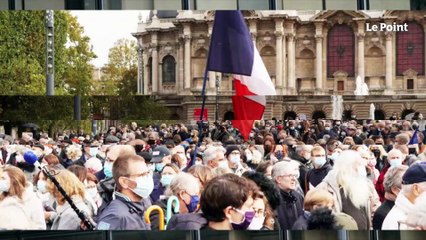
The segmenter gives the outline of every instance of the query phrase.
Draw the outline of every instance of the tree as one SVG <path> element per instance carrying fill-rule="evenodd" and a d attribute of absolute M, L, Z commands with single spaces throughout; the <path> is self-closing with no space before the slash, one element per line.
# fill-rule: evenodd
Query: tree
<path fill-rule="evenodd" d="M 45 97 L 45 76 L 46 68 L 45 64 L 46 52 L 45 19 L 45 11 L 0 11 L 0 88 L 3 95 L 13 95 L 13 97 L 0 97 L 0 119 L 14 125 L 19 125 L 24 122 L 31 121 L 43 126 L 49 125 L 48 129 L 55 129 L 59 126 L 74 126 L 78 123 L 73 120 L 73 100 L 70 94 L 88 95 L 92 81 L 92 66 L 89 62 L 96 57 L 91 48 L 89 38 L 83 34 L 83 30 L 76 18 L 66 11 L 55 11 L 54 32 L 55 70 L 55 94 L 64 97 Z M 89 110 L 87 105 L 82 104 L 82 118 L 87 118 Z M 27 95 L 39 95 L 31 97 Z"/>
<path fill-rule="evenodd" d="M 0 57 L 0 85 L 3 95 L 45 95 L 45 67 L 46 49 L 45 26 L 45 11 L 0 11 Z M 54 24 L 55 30 L 54 42 L 55 60 L 55 95 L 72 94 L 76 94 L 78 89 L 80 94 L 87 93 L 91 82 L 92 67 L 90 61 L 96 57 L 90 48 L 89 42 L 89 38 L 83 35 L 83 29 L 78 23 L 76 18 L 66 11 L 55 11 L 55 20 Z"/>
<path fill-rule="evenodd" d="M 115 95 L 124 93 L 125 95 L 134 94 L 136 93 L 136 86 L 133 90 L 131 86 L 136 85 L 137 77 L 137 50 L 136 41 L 131 40 L 127 39 L 119 39 L 109 51 L 108 59 L 108 63 L 102 68 L 103 75 L 100 82 L 98 83 L 96 88 L 98 92 L 102 95 Z"/>

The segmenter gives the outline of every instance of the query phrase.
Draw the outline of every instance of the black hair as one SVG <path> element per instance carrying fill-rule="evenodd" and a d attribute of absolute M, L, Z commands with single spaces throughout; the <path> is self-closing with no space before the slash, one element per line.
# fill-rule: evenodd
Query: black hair
<path fill-rule="evenodd" d="M 265 195 L 272 209 L 274 210 L 278 208 L 280 204 L 280 194 L 279 190 L 273 182 L 263 174 L 258 172 L 250 171 L 246 171 L 242 176 L 255 182 L 261 190 Z"/>

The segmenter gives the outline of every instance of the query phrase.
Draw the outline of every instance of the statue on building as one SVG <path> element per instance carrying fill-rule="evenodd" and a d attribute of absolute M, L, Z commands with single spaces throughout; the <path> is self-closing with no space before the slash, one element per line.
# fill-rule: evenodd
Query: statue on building
<path fill-rule="evenodd" d="M 333 95 L 332 98 L 332 116 L 333 120 L 341 120 L 342 118 L 344 108 L 343 103 L 343 99 L 341 95 L 335 96 L 337 95 Z"/>
<path fill-rule="evenodd" d="M 355 95 L 358 96 L 364 96 L 369 95 L 369 89 L 367 85 L 364 81 L 362 77 L 361 76 L 357 76 L 356 81 L 356 90 L 354 92 Z"/>

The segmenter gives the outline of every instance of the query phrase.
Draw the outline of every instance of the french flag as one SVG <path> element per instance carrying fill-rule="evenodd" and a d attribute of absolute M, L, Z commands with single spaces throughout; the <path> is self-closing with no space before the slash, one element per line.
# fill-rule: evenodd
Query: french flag
<path fill-rule="evenodd" d="M 234 82 L 235 94 L 232 98 L 233 103 L 234 117 L 233 123 L 234 127 L 238 128 L 244 139 L 248 139 L 249 134 L 252 128 L 254 121 L 262 119 L 266 104 L 266 96 L 271 95 L 276 95 L 276 91 L 265 66 L 256 47 L 253 43 L 251 36 L 243 17 L 240 11 L 216 11 L 209 51 L 207 66 L 207 71 L 213 71 L 233 74 Z"/>

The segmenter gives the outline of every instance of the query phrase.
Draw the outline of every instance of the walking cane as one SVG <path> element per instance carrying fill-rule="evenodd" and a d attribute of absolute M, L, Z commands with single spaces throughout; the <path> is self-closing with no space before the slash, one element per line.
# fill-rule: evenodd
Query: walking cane
<path fill-rule="evenodd" d="M 154 205 L 150 207 L 145 211 L 144 218 L 145 216 L 145 221 L 149 224 L 151 223 L 150 219 L 150 215 L 152 211 L 158 211 L 159 213 L 159 230 L 163 230 L 165 229 L 164 224 L 164 212 L 162 208 L 156 205 Z"/>
<path fill-rule="evenodd" d="M 172 213 L 172 209 L 175 214 L 178 214 L 180 209 L 180 206 L 178 198 L 175 196 L 170 196 L 168 199 L 167 203 L 166 220 L 166 227 L 167 229 L 167 225 L 171 217 Z M 175 205 L 173 206 L 172 204 L 175 203 Z M 174 209 L 172 208 L 174 207 Z"/>

